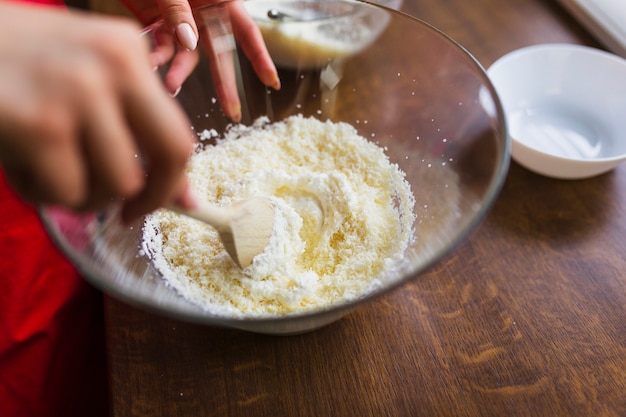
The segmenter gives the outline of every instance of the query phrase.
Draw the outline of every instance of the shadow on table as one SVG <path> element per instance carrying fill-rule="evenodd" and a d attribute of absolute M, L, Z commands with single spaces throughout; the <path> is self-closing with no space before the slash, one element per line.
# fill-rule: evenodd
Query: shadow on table
<path fill-rule="evenodd" d="M 622 190 L 626 189 L 624 167 L 620 167 L 608 173 L 592 178 L 580 180 L 561 180 L 549 178 L 533 173 L 512 161 L 508 176 L 500 195 L 488 217 L 488 221 L 496 223 L 520 236 L 533 240 L 539 240 L 553 242 L 574 242 L 585 238 L 588 234 L 610 226 L 611 220 L 623 204 L 624 196 Z"/>

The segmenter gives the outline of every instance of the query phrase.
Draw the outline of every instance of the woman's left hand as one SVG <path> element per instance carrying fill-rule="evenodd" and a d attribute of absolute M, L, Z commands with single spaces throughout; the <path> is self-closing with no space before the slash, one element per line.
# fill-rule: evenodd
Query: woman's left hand
<path fill-rule="evenodd" d="M 241 119 L 241 107 L 237 88 L 233 63 L 235 46 L 232 39 L 237 41 L 248 58 L 261 82 L 275 89 L 280 89 L 280 83 L 276 69 L 263 40 L 260 30 L 246 11 L 241 0 L 223 1 L 219 0 L 135 0 L 122 0 L 131 12 L 146 26 L 163 18 L 163 24 L 155 29 L 153 39 L 156 45 L 151 55 L 154 67 L 170 62 L 170 68 L 164 79 L 165 88 L 174 96 L 198 62 L 198 53 L 196 49 L 198 38 L 202 39 L 203 46 L 210 59 L 210 67 L 220 103 L 225 114 L 236 122 Z M 199 28 L 190 7 L 198 7 L 211 4 L 222 4 L 211 9 L 206 9 L 204 13 L 211 13 L 211 24 L 202 24 Z"/>

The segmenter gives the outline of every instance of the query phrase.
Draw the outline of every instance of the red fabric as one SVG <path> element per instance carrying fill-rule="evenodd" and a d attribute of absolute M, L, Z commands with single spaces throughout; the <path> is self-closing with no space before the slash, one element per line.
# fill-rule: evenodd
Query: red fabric
<path fill-rule="evenodd" d="M 72 266 L 53 245 L 45 231 L 34 208 L 23 203 L 6 184 L 4 178 L 0 177 L 0 412 L 3 417 L 106 416 L 107 393 L 101 295 L 86 283 Z"/>
<path fill-rule="evenodd" d="M 8 185 L 0 170 L 0 417 L 65 417 L 108 416 L 103 316 L 101 294 L 86 283 L 74 268 L 55 247 L 46 233 L 34 208 L 21 201 Z M 59 4 L 57 0 L 36 0 L 40 3 Z"/>

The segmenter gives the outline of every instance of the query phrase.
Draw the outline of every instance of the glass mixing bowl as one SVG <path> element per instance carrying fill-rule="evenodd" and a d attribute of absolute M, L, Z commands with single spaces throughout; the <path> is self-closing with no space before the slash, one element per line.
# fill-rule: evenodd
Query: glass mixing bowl
<path fill-rule="evenodd" d="M 509 162 L 510 147 L 501 105 L 483 68 L 465 49 L 440 31 L 419 20 L 387 7 L 351 0 L 299 1 L 286 0 L 247 0 L 244 4 L 261 29 L 278 68 L 282 84 L 280 92 L 261 85 L 229 31 L 227 3 L 194 9 L 195 16 L 201 29 L 218 21 L 231 43 L 229 66 L 234 72 L 242 105 L 242 123 L 249 124 L 262 115 L 275 122 L 296 114 L 352 124 L 362 136 L 384 148 L 391 161 L 403 170 L 415 196 L 414 239 L 393 276 L 386 277 L 384 285 L 354 301 L 314 311 L 262 318 L 254 317 L 233 318 L 217 316 L 186 300 L 167 284 L 142 249 L 142 222 L 123 227 L 117 220 L 115 204 L 102 212 L 77 214 L 58 208 L 42 207 L 40 213 L 53 239 L 90 282 L 112 296 L 138 307 L 188 321 L 270 334 L 295 334 L 313 330 L 337 320 L 354 309 L 417 277 L 459 245 L 488 212 L 504 181 Z M 221 135 L 232 122 L 222 112 L 213 84 L 206 53 L 202 53 L 201 61 L 182 87 L 177 99 L 185 110 L 196 132 L 207 130 Z"/>

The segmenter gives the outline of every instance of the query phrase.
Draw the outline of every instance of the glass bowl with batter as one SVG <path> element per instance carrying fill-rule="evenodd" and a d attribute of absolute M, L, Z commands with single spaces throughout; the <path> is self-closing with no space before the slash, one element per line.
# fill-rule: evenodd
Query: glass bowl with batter
<path fill-rule="evenodd" d="M 186 321 L 276 335 L 305 333 L 336 321 L 360 306 L 418 277 L 456 248 L 482 220 L 496 198 L 508 169 L 510 148 L 502 108 L 483 68 L 467 51 L 443 33 L 421 21 L 385 6 L 352 0 L 244 0 L 245 8 L 259 27 L 278 70 L 282 85 L 278 92 L 260 83 L 234 37 L 229 37 L 228 67 L 233 69 L 241 104 L 241 123 L 234 123 L 222 111 L 205 52 L 176 97 L 186 112 L 199 141 L 188 168 L 190 182 L 201 198 L 222 206 L 253 196 L 268 196 L 279 210 L 273 246 L 242 271 L 224 253 L 213 229 L 166 210 L 159 210 L 128 226 L 119 224 L 116 204 L 98 213 L 74 213 L 51 207 L 40 208 L 41 216 L 56 243 L 91 283 L 108 294 L 137 307 Z M 228 18 L 228 2 L 193 10 L 199 26 Z"/>

